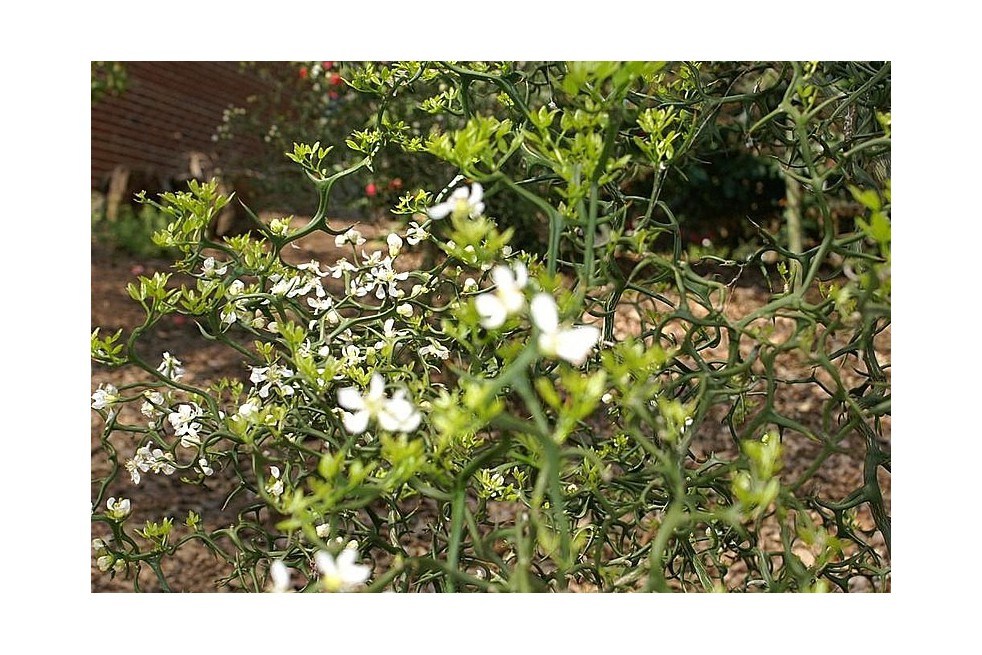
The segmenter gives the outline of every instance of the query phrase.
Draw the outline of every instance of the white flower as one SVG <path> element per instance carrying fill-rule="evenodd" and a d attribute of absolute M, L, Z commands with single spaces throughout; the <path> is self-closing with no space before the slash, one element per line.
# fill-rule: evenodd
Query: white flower
<path fill-rule="evenodd" d="M 533 321 L 540 331 L 538 342 L 541 352 L 548 357 L 557 357 L 577 366 L 582 365 L 599 339 L 601 331 L 595 326 L 560 326 L 557 307 L 553 296 L 541 292 L 531 300 L 530 311 Z"/>
<path fill-rule="evenodd" d="M 415 221 L 411 221 L 407 230 L 406 237 L 406 241 L 411 245 L 416 245 L 420 242 L 429 238 L 430 234 Z"/>
<path fill-rule="evenodd" d="M 255 400 L 250 400 L 240 406 L 237 413 L 239 417 L 240 417 L 248 422 L 252 422 L 257 421 L 259 417 L 258 414 L 260 406 Z"/>
<path fill-rule="evenodd" d="M 101 572 L 106 572 L 111 568 L 118 572 L 122 569 L 121 565 L 125 563 L 121 560 L 116 561 L 114 555 L 107 554 L 98 557 L 97 562 L 97 566 Z"/>
<path fill-rule="evenodd" d="M 320 270 L 320 262 L 316 260 L 312 259 L 307 263 L 298 264 L 297 267 L 300 270 L 308 270 L 312 271 L 319 277 L 324 277 L 329 274 Z"/>
<path fill-rule="evenodd" d="M 181 437 L 181 446 L 189 448 L 202 444 L 198 432 L 202 427 L 195 419 L 201 416 L 202 412 L 201 408 L 196 403 L 180 404 L 177 412 L 173 412 L 168 415 L 168 419 L 175 432 L 175 436 Z"/>
<path fill-rule="evenodd" d="M 265 490 L 271 495 L 278 498 L 284 492 L 284 483 L 280 478 L 281 473 L 277 466 L 271 466 L 270 469 L 271 477 L 266 481 Z"/>
<path fill-rule="evenodd" d="M 419 426 L 421 417 L 415 407 L 405 396 L 405 391 L 400 389 L 393 392 L 393 397 L 386 402 L 378 414 L 378 422 L 382 428 L 391 432 L 411 432 Z"/>
<path fill-rule="evenodd" d="M 270 289 L 269 294 L 290 297 L 297 295 L 296 291 L 300 285 L 301 279 L 298 275 L 288 278 L 275 275 L 269 279 L 276 281 Z"/>
<path fill-rule="evenodd" d="M 351 243 L 356 246 L 365 243 L 365 239 L 358 230 L 351 228 L 344 233 L 336 236 L 335 241 L 336 247 L 342 247 L 346 243 Z"/>
<path fill-rule="evenodd" d="M 154 449 L 152 453 L 149 444 L 137 449 L 134 457 L 123 464 L 131 476 L 133 484 L 139 484 L 141 480 L 141 473 L 151 472 L 169 475 L 175 472 L 174 459 L 171 453 L 165 453 L 160 449 Z"/>
<path fill-rule="evenodd" d="M 466 293 L 475 292 L 478 288 L 478 284 L 473 278 L 469 277 L 464 280 L 463 287 L 463 291 Z"/>
<path fill-rule="evenodd" d="M 352 412 L 344 412 L 342 416 L 346 430 L 354 435 L 365 431 L 370 418 L 379 414 L 386 400 L 384 379 L 380 375 L 374 374 L 371 379 L 367 395 L 362 396 L 355 387 L 342 388 L 338 392 L 338 405 Z"/>
<path fill-rule="evenodd" d="M 414 311 L 413 306 L 407 303 L 403 303 L 398 305 L 396 309 L 396 313 L 402 317 L 408 319 L 413 315 Z"/>
<path fill-rule="evenodd" d="M 164 403 L 164 396 L 159 392 L 146 390 L 143 395 L 148 399 L 141 405 L 141 414 L 150 419 L 155 419 L 160 413 L 156 407 Z"/>
<path fill-rule="evenodd" d="M 391 257 L 387 257 L 378 263 L 371 271 L 368 279 L 365 285 L 366 290 L 376 289 L 375 296 L 379 299 L 384 299 L 387 294 L 392 297 L 399 297 L 404 294 L 400 293 L 397 285 L 399 281 L 403 281 L 407 279 L 409 274 L 406 271 L 398 273 L 392 268 L 392 261 Z"/>
<path fill-rule="evenodd" d="M 358 270 L 356 266 L 345 258 L 337 259 L 336 265 L 328 267 L 328 272 L 332 278 L 340 279 L 345 272 L 354 272 Z"/>
<path fill-rule="evenodd" d="M 387 318 L 383 325 L 382 339 L 374 344 L 375 351 L 381 351 L 386 345 L 395 343 L 397 339 L 403 336 L 403 332 L 394 329 L 394 318 Z"/>
<path fill-rule="evenodd" d="M 321 574 L 321 583 L 327 592 L 349 591 L 356 588 L 367 580 L 371 572 L 370 566 L 355 563 L 359 555 L 356 548 L 345 547 L 336 558 L 326 551 L 317 551 L 314 555 L 316 565 Z"/>
<path fill-rule="evenodd" d="M 114 558 L 108 554 L 106 543 L 101 539 L 97 538 L 92 541 L 92 546 L 95 551 L 97 565 L 100 571 L 105 572 L 112 567 Z"/>
<path fill-rule="evenodd" d="M 449 199 L 427 210 L 430 219 L 441 219 L 451 214 L 461 217 L 476 218 L 483 214 L 485 207 L 482 201 L 483 189 L 479 183 L 474 183 L 469 192 L 466 187 L 459 187 L 452 193 Z"/>
<path fill-rule="evenodd" d="M 270 566 L 270 579 L 272 583 L 270 591 L 274 593 L 282 593 L 290 591 L 290 570 L 282 560 L 273 560 Z"/>
<path fill-rule="evenodd" d="M 242 311 L 242 308 L 233 303 L 227 303 L 221 311 L 220 313 L 220 317 L 223 329 L 226 329 L 240 319 L 239 312 Z"/>
<path fill-rule="evenodd" d="M 266 324 L 266 319 L 262 312 L 260 309 L 256 309 L 254 314 L 254 318 L 250 320 L 249 325 L 254 328 L 258 330 L 264 328 Z"/>
<path fill-rule="evenodd" d="M 150 465 L 151 470 L 155 473 L 162 473 L 165 475 L 170 475 L 174 473 L 176 469 L 173 464 L 174 458 L 173 454 L 161 452 L 161 449 L 154 449 L 151 454 L 152 458 Z"/>
<path fill-rule="evenodd" d="M 342 355 L 340 362 L 342 368 L 352 368 L 357 366 L 362 362 L 364 358 L 360 353 L 359 348 L 353 344 L 347 344 L 342 349 Z"/>
<path fill-rule="evenodd" d="M 115 403 L 119 401 L 119 396 L 118 389 L 113 385 L 108 383 L 104 385 L 100 385 L 98 389 L 92 394 L 92 409 L 98 409 L 111 408 Z"/>
<path fill-rule="evenodd" d="M 216 260 L 210 256 L 204 260 L 202 267 L 202 272 L 205 277 L 209 278 L 225 274 L 227 270 L 227 263 L 216 268 Z"/>
<path fill-rule="evenodd" d="M 483 488 L 479 493 L 483 496 L 493 498 L 502 496 L 506 490 L 505 487 L 505 477 L 499 472 L 495 472 L 490 469 L 481 469 L 478 473 L 477 478 Z"/>
<path fill-rule="evenodd" d="M 267 398 L 271 390 L 275 389 L 285 396 L 293 395 L 295 392 L 294 388 L 285 382 L 283 378 L 288 378 L 294 375 L 292 370 L 286 367 L 275 364 L 265 367 L 253 367 L 250 377 L 250 381 L 255 385 L 261 385 L 258 392 L 261 398 Z"/>
<path fill-rule="evenodd" d="M 227 296 L 233 297 L 239 295 L 243 292 L 245 287 L 244 283 L 240 280 L 236 278 L 229 286 L 227 290 Z"/>
<path fill-rule="evenodd" d="M 315 314 L 331 309 L 333 305 L 333 300 L 329 297 L 324 297 L 322 298 L 308 298 L 307 303 L 314 311 Z"/>
<path fill-rule="evenodd" d="M 174 381 L 178 381 L 184 376 L 184 370 L 179 360 L 168 352 L 163 352 L 162 361 L 156 370 L 164 376 Z"/>
<path fill-rule="evenodd" d="M 432 355 L 442 360 L 447 360 L 450 356 L 450 350 L 436 342 L 431 340 L 429 344 L 420 348 L 419 353 L 422 356 L 427 356 Z"/>
<path fill-rule="evenodd" d="M 92 545 L 97 558 L 96 562 L 98 567 L 101 572 L 106 572 L 111 569 L 118 573 L 122 571 L 125 567 L 125 560 L 118 560 L 108 551 L 108 547 L 104 540 L 98 538 L 93 540 Z"/>
<path fill-rule="evenodd" d="M 348 288 L 348 292 L 352 295 L 360 298 L 366 295 L 371 287 L 367 286 L 365 276 L 359 276 L 358 278 L 351 281 Z"/>
<path fill-rule="evenodd" d="M 362 254 L 362 267 L 375 267 L 381 265 L 387 267 L 391 267 L 392 257 L 387 255 L 383 257 L 383 254 L 381 250 L 376 250 L 369 254 L 364 252 Z"/>
<path fill-rule="evenodd" d="M 123 498 L 118 499 L 111 497 L 107 500 L 108 516 L 116 521 L 120 521 L 130 514 L 131 508 L 131 504 L 129 499 Z"/>
<path fill-rule="evenodd" d="M 399 253 L 403 245 L 403 239 L 394 233 L 390 233 L 386 239 L 390 257 L 396 257 Z"/>
<path fill-rule="evenodd" d="M 210 466 L 208 460 L 203 457 L 198 459 L 198 464 L 200 469 L 205 476 L 209 476 L 213 475 L 214 469 Z"/>
<path fill-rule="evenodd" d="M 365 431 L 371 418 L 375 418 L 383 429 L 391 431 L 409 432 L 416 429 L 420 422 L 420 416 L 413 404 L 406 398 L 404 390 L 397 390 L 391 399 L 385 396 L 385 382 L 379 374 L 373 374 L 367 394 L 363 395 L 354 387 L 341 388 L 338 392 L 338 404 L 345 409 L 351 411 L 341 413 L 345 428 L 349 433 L 358 434 Z"/>
<path fill-rule="evenodd" d="M 491 273 L 496 289 L 478 295 L 475 299 L 475 308 L 480 315 L 482 326 L 488 329 L 500 327 L 504 323 L 508 316 L 519 311 L 524 307 L 525 299 L 522 290 L 527 282 L 527 268 L 520 262 L 515 265 L 514 270 L 502 265 L 495 266 Z"/>
<path fill-rule="evenodd" d="M 132 484 L 138 485 L 141 481 L 141 469 L 139 468 L 139 464 L 136 459 L 129 459 L 123 465 L 130 474 Z"/>

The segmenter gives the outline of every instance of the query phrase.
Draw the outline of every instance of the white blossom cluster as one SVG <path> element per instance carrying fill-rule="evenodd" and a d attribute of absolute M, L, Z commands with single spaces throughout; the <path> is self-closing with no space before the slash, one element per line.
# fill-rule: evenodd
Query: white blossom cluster
<path fill-rule="evenodd" d="M 600 330 L 594 326 L 560 323 L 555 299 L 547 293 L 537 293 L 529 305 L 530 318 L 538 331 L 537 345 L 544 356 L 565 360 L 576 367 L 585 362 L 600 338 Z M 527 269 L 523 263 L 517 262 L 513 266 L 497 265 L 491 269 L 492 288 L 474 297 L 474 305 L 484 329 L 497 329 L 504 325 L 509 317 L 520 314 L 526 307 L 525 290 L 529 281 Z M 462 219 L 480 217 L 484 212 L 483 189 L 479 183 L 473 183 L 470 188 L 462 187 L 455 190 L 447 200 L 428 209 L 428 216 L 434 220 L 452 216 Z M 469 277 L 464 283 L 463 291 L 468 294 L 477 290 L 477 283 Z"/>
<path fill-rule="evenodd" d="M 328 592 L 348 592 L 353 591 L 365 583 L 371 574 L 371 567 L 358 563 L 358 547 L 356 541 L 350 541 L 336 557 L 324 550 L 319 550 L 314 553 L 314 561 L 319 577 L 319 582 L 322 589 Z M 272 560 L 270 567 L 271 592 L 282 593 L 291 591 L 290 569 L 282 559 Z"/>
<path fill-rule="evenodd" d="M 158 448 L 153 449 L 147 444 L 137 449 L 133 458 L 126 461 L 123 465 L 130 474 L 133 484 L 139 484 L 141 480 L 141 474 L 149 472 L 171 475 L 176 471 L 174 456 L 170 452 L 165 452 Z"/>
<path fill-rule="evenodd" d="M 338 404 L 347 411 L 342 412 L 342 420 L 346 429 L 353 434 L 360 434 L 366 430 L 370 420 L 374 419 L 382 429 L 393 432 L 410 432 L 416 429 L 422 420 L 417 409 L 407 397 L 405 389 L 396 389 L 391 397 L 387 396 L 385 390 L 385 380 L 377 373 L 372 376 L 367 393 L 363 394 L 355 387 L 346 387 L 338 391 Z"/>
<path fill-rule="evenodd" d="M 282 396 L 292 396 L 295 392 L 295 388 L 287 381 L 295 374 L 292 370 L 284 366 L 276 364 L 264 367 L 253 367 L 249 380 L 257 387 L 259 396 L 264 399 L 270 396 L 271 392 L 275 390 Z"/>
<path fill-rule="evenodd" d="M 562 359 L 575 366 L 582 366 L 600 338 L 600 330 L 595 326 L 560 323 L 556 301 L 552 295 L 541 292 L 534 296 L 529 305 L 529 311 L 532 322 L 538 330 L 537 344 L 541 353 L 547 357 Z M 490 273 L 495 287 L 476 296 L 474 300 L 476 310 L 480 317 L 481 325 L 487 329 L 500 328 L 510 316 L 520 313 L 525 308 L 526 302 L 524 290 L 528 282 L 527 268 L 519 261 L 513 268 L 502 265 L 495 266 Z"/>

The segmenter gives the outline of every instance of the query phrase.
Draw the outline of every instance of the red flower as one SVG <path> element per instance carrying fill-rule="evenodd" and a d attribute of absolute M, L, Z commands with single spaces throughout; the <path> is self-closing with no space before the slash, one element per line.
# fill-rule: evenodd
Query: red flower
<path fill-rule="evenodd" d="M 302 78 L 306 78 L 308 74 L 308 72 L 307 67 L 304 66 L 299 69 L 299 76 Z"/>
<path fill-rule="evenodd" d="M 374 182 L 371 182 L 365 186 L 365 192 L 366 196 L 371 197 L 375 197 L 377 194 L 377 188 Z"/>
<path fill-rule="evenodd" d="M 390 190 L 396 190 L 401 189 L 403 185 L 403 181 L 398 177 L 391 180 L 388 185 Z"/>
<path fill-rule="evenodd" d="M 336 73 L 332 73 L 329 79 L 329 83 L 334 86 L 338 86 L 338 85 L 342 84 L 342 78 L 340 74 Z"/>
<path fill-rule="evenodd" d="M 334 67 L 334 62 L 330 61 L 326 61 L 322 62 L 322 65 L 325 70 L 329 70 Z"/>
<path fill-rule="evenodd" d="M 336 100 L 339 96 L 338 92 L 331 90 L 333 91 L 329 91 L 327 95 L 328 95 L 329 99 L 334 100 Z"/>

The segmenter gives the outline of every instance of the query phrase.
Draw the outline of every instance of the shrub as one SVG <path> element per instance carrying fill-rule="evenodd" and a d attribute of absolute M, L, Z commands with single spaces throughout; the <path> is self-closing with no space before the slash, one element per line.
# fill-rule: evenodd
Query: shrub
<path fill-rule="evenodd" d="M 889 65 L 856 65 L 846 80 L 841 64 L 746 64 L 737 77 L 751 90 L 735 93 L 714 64 L 644 62 L 448 63 L 396 62 L 353 69 L 349 85 L 377 99 L 376 123 L 344 140 L 350 154 L 331 160 L 340 144 L 295 144 L 288 156 L 317 194 L 317 210 L 309 220 L 256 220 L 252 234 L 212 241 L 206 226 L 228 200 L 209 183 L 149 203 L 170 219 L 153 241 L 182 253 L 174 268 L 194 281 L 177 287 L 168 273 L 139 278 L 127 291 L 146 310 L 146 321 L 127 336 L 92 334 L 93 361 L 136 369 L 143 381 L 95 389 L 92 406 L 106 421 L 100 444 L 112 472 L 94 486 L 93 517 L 102 532 L 94 545 L 99 568 L 114 576 L 150 566 L 166 590 L 163 561 L 190 542 L 200 542 L 229 566 L 225 583 L 246 590 L 534 591 L 585 588 L 607 591 L 732 590 L 805 591 L 889 587 L 890 526 L 877 476 L 890 468 L 884 421 L 890 412 L 889 376 L 875 340 L 890 322 L 890 184 L 854 174 L 865 155 L 889 153 L 889 118 L 869 96 L 889 82 Z M 748 118 L 745 135 L 781 157 L 785 177 L 800 184 L 820 212 L 815 245 L 757 230 L 761 241 L 744 259 L 688 259 L 681 225 L 659 193 L 668 174 L 724 123 L 722 109 L 735 102 L 773 107 Z M 404 227 L 368 242 L 358 225 L 335 230 L 328 221 L 336 186 L 372 184 L 384 148 L 396 148 L 407 161 L 434 157 L 458 173 L 450 183 L 406 191 L 392 209 Z M 148 361 L 141 346 L 162 318 L 181 314 L 242 359 L 243 376 L 198 386 L 185 380 L 179 356 Z M 165 475 L 225 496 L 214 515 L 161 516 L 133 526 L 142 480 Z M 865 465 L 862 483 L 845 498 L 824 497 L 814 475 L 856 439 Z M 755 311 L 735 318 L 725 311 L 732 286 L 745 271 L 759 269 L 777 287 Z M 347 255 L 334 262 L 287 263 L 285 249 L 315 233 L 328 233 Z M 864 208 L 854 230 L 844 234 L 834 225 L 827 190 L 834 182 Z M 802 471 L 781 471 L 787 443 L 812 445 L 813 461 Z M 412 105 L 441 117 L 426 135 L 416 134 L 399 113 Z M 808 389 L 824 398 L 814 417 L 802 417 L 784 400 Z M 516 236 L 526 226 L 542 233 L 542 251 L 522 249 Z M 716 451 L 703 452 L 700 439 L 721 429 L 730 440 Z M 498 220 L 504 207 L 532 209 L 520 222 Z M 651 180 L 647 194 L 624 192 L 642 177 Z M 869 129 L 849 132 L 839 125 L 849 115 Z M 409 180 L 410 165 L 392 172 Z"/>

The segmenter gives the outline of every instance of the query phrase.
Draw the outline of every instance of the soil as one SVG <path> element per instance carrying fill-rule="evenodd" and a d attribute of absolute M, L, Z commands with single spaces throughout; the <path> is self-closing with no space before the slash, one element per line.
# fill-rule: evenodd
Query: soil
<path fill-rule="evenodd" d="M 123 328 L 124 335 L 144 321 L 143 308 L 129 297 L 125 287 L 139 276 L 171 271 L 169 260 L 136 258 L 93 241 L 91 265 L 91 324 L 105 335 Z M 208 525 L 227 525 L 232 507 L 221 506 L 232 487 L 232 480 L 209 479 L 210 489 L 207 493 L 172 476 L 145 475 L 138 492 L 123 471 L 105 496 L 130 497 L 139 508 L 129 525 L 142 525 L 146 518 L 157 521 L 166 516 L 173 517 L 177 529 L 190 509 L 198 513 Z M 148 361 L 159 361 L 164 351 L 179 356 L 186 371 L 184 380 L 191 384 L 202 384 L 225 376 L 246 377 L 242 362 L 228 349 L 203 339 L 193 323 L 174 320 L 159 328 L 144 349 Z M 228 572 L 223 563 L 195 542 L 179 549 L 176 556 L 168 559 L 164 569 L 170 590 L 188 592 L 224 592 L 240 590 L 234 581 L 228 585 L 217 584 Z M 843 442 L 845 452 L 832 455 L 809 483 L 826 498 L 840 500 L 861 485 L 864 447 L 857 435 Z M 819 422 L 823 396 L 815 385 L 795 385 L 792 392 L 777 400 L 780 410 L 791 413 L 807 424 Z M 312 235 L 284 255 L 295 264 L 313 259 L 328 263 L 338 258 L 333 240 L 325 235 Z M 697 458 L 733 450 L 732 440 L 720 424 L 706 419 L 692 447 Z M 800 473 L 812 463 L 819 446 L 794 434 L 784 442 L 784 474 Z M 762 285 L 735 286 L 726 312 L 739 317 L 766 303 L 772 296 Z M 112 466 L 99 446 L 104 422 L 96 411 L 91 412 L 92 480 L 101 479 Z M 92 557 L 91 588 L 93 592 L 133 592 L 134 580 L 125 576 L 112 577 L 98 570 Z M 93 365 L 91 387 L 93 391 L 105 382 L 118 386 L 143 379 L 128 368 L 111 371 L 100 365 Z M 881 366 L 890 364 L 890 329 L 878 336 L 877 353 Z M 142 591 L 162 591 L 161 586 L 146 566 L 138 581 Z M 880 481 L 889 515 L 890 475 L 881 470 Z M 617 332 L 629 332 L 636 318 L 625 314 L 617 325 Z M 873 530 L 873 521 L 863 505 L 857 518 L 862 527 Z M 874 546 L 889 561 L 879 532 L 872 537 Z M 104 525 L 97 523 L 92 526 L 92 538 L 107 536 Z M 120 449 L 120 462 L 132 455 L 132 449 L 113 440 Z M 796 373 L 793 360 L 781 364 L 789 376 Z M 884 417 L 884 437 L 889 443 L 890 417 Z M 865 580 L 857 580 L 855 591 L 869 591 Z M 373 228 L 384 236 L 389 230 L 385 224 Z M 371 226 L 362 225 L 358 228 L 371 238 Z M 123 411 L 138 412 L 131 402 Z M 802 551 L 799 555 L 806 561 L 812 555 Z M 573 590 L 592 591 L 588 586 Z M 778 322 L 776 330 L 787 329 Z M 132 422 L 141 422 L 138 413 Z"/>

